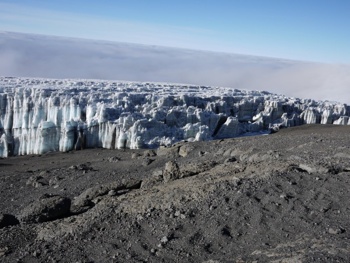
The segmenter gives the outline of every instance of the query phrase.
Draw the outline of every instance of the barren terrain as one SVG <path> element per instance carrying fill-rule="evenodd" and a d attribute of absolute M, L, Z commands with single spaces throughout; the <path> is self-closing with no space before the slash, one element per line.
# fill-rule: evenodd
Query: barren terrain
<path fill-rule="evenodd" d="M 305 125 L 281 130 L 276 134 L 192 143 L 184 142 L 154 150 L 117 150 L 95 149 L 0 159 L 0 262 L 350 262 L 350 126 L 320 125 Z"/>

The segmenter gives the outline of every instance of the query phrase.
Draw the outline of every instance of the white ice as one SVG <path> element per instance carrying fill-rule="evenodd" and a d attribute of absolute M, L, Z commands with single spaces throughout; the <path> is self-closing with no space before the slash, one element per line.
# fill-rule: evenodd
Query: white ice
<path fill-rule="evenodd" d="M 182 84 L 122 82 L 118 81 L 18 78 L 0 77 L 0 157 L 13 155 L 40 154 L 51 151 L 67 151 L 86 148 L 101 147 L 110 149 L 123 148 L 151 148 L 163 145 L 169 145 L 182 140 L 197 141 L 235 137 L 267 130 L 272 127 L 288 127 L 312 123 L 349 125 L 350 107 L 344 104 L 294 98 L 257 91 L 240 90 L 232 88 L 186 85 Z"/>

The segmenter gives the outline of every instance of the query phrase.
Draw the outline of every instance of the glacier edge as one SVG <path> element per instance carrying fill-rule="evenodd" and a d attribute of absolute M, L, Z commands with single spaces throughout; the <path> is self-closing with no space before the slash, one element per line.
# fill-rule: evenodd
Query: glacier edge
<path fill-rule="evenodd" d="M 163 145 L 170 145 L 181 140 L 196 141 L 236 137 L 243 134 L 263 131 L 276 127 L 288 127 L 313 123 L 346 125 L 350 124 L 349 116 L 350 108 L 345 104 L 317 101 L 306 99 L 291 98 L 262 91 L 251 91 L 228 88 L 161 83 L 146 83 L 91 80 L 39 79 L 0 77 L 0 158 L 15 155 L 40 154 L 52 151 L 66 151 L 97 147 L 112 149 L 131 148 L 154 148 Z"/>

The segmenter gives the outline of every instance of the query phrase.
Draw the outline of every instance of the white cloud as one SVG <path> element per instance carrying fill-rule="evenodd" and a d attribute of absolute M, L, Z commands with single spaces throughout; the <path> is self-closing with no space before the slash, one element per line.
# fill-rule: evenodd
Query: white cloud
<path fill-rule="evenodd" d="M 83 40 L 27 34 L 5 33 L 0 33 L 0 75 L 7 76 L 57 78 L 79 78 L 169 82 L 221 86 L 227 86 L 240 89 L 263 90 L 295 97 L 327 100 L 334 100 L 346 103 L 350 103 L 349 89 L 350 85 L 350 66 L 314 63 L 250 56 L 170 48 L 102 41 Z"/>

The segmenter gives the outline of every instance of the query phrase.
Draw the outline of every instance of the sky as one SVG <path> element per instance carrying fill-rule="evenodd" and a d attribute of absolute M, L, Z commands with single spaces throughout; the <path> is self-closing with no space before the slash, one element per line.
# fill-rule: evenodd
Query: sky
<path fill-rule="evenodd" d="M 176 47 L 190 49 L 214 51 L 298 60 L 340 64 L 350 64 L 350 32 L 348 28 L 350 24 L 350 0 L 297 0 L 293 1 L 273 0 L 134 0 L 68 0 L 53 1 L 41 0 L 0 0 L 0 31 L 8 31 L 80 38 L 145 44 L 150 45 Z"/>

